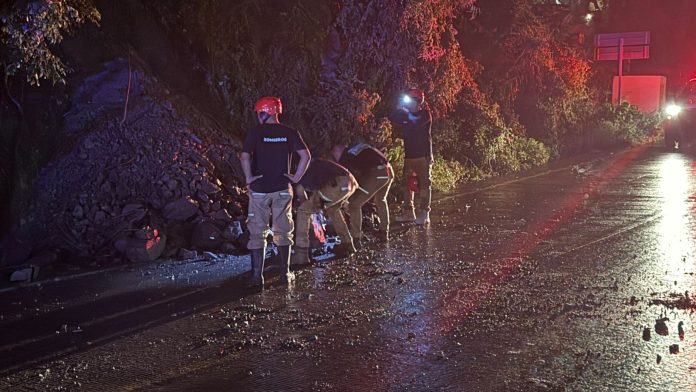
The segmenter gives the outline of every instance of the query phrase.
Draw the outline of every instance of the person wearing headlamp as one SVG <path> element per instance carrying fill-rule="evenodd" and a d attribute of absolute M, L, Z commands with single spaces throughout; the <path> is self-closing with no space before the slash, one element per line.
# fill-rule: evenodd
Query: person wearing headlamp
<path fill-rule="evenodd" d="M 414 194 L 406 182 L 404 189 L 404 211 L 394 219 L 399 222 L 414 222 L 420 225 L 426 225 L 430 223 L 429 214 L 431 207 L 431 182 L 433 157 L 431 129 L 432 123 L 432 115 L 425 101 L 425 93 L 422 89 L 412 88 L 401 97 L 396 109 L 389 114 L 388 118 L 401 133 L 404 143 L 405 156 L 404 169 L 404 178 L 408 178 L 412 172 L 416 173 L 420 187 L 419 196 L 419 213 L 417 217 L 415 213 Z"/>

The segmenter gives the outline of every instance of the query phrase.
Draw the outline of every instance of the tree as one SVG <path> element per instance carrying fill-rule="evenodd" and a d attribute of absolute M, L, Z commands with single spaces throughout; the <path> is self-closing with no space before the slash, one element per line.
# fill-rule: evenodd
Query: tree
<path fill-rule="evenodd" d="M 0 57 L 2 64 L 6 92 L 21 113 L 21 104 L 11 95 L 8 83 L 8 78 L 22 74 L 30 85 L 39 85 L 42 80 L 49 80 L 54 83 L 63 83 L 68 71 L 67 65 L 55 54 L 54 49 L 64 38 L 64 34 L 73 32 L 77 27 L 87 21 L 99 23 L 100 15 L 91 0 L 37 0 L 33 1 L 21 1 L 6 5 L 0 9 Z"/>
<path fill-rule="evenodd" d="M 446 114 L 454 109 L 459 93 L 475 86 L 469 65 L 459 49 L 454 23 L 475 13 L 474 0 L 350 0 L 330 2 L 318 0 L 292 0 L 281 2 L 266 0 L 240 1 L 231 7 L 227 1 L 209 0 L 196 6 L 182 2 L 180 8 L 185 15 L 196 14 L 198 18 L 187 18 L 173 25 L 180 29 L 187 29 L 195 47 L 206 47 L 212 76 L 211 87 L 225 102 L 236 123 L 250 125 L 254 119 L 249 110 L 260 95 L 280 95 L 288 105 L 285 119 L 303 131 L 310 142 L 319 150 L 327 148 L 332 142 L 346 142 L 361 138 L 371 140 L 384 139 L 385 128 L 380 121 L 399 91 L 412 86 L 420 86 L 426 90 L 437 114 Z M 198 22 L 191 27 L 190 19 Z"/>

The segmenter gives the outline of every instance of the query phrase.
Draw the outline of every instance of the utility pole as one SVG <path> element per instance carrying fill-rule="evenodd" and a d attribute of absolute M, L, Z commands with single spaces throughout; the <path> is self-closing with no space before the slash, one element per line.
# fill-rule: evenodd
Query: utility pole
<path fill-rule="evenodd" d="M 622 85 L 624 54 L 624 45 L 625 41 L 622 37 L 619 42 L 619 46 L 618 61 L 619 65 L 618 76 L 618 95 L 617 99 L 618 103 L 618 106 L 620 106 L 622 101 Z"/>

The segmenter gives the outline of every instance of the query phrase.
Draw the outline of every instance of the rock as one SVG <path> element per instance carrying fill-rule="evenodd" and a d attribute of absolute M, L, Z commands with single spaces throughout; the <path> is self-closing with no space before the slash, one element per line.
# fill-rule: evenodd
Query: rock
<path fill-rule="evenodd" d="M 103 222 L 106 218 L 106 213 L 103 211 L 97 211 L 94 215 L 94 221 L 95 223 L 99 223 Z"/>
<path fill-rule="evenodd" d="M 171 220 L 186 220 L 194 216 L 198 211 L 198 202 L 197 202 L 189 197 L 185 197 L 176 201 L 168 203 L 163 210 L 163 214 L 166 219 Z"/>
<path fill-rule="evenodd" d="M 122 253 L 132 262 L 146 262 L 155 260 L 161 256 L 164 251 L 166 243 L 166 234 L 162 234 L 152 239 L 146 240 L 134 238 L 123 238 L 116 241 L 115 248 Z"/>
<path fill-rule="evenodd" d="M 162 209 L 162 208 L 164 204 L 162 200 L 158 197 L 153 195 L 154 196 L 150 198 L 150 203 L 154 208 L 158 210 Z"/>
<path fill-rule="evenodd" d="M 94 142 L 88 137 L 89 138 L 85 138 L 83 145 L 85 149 L 89 149 L 87 150 L 94 148 L 95 146 Z"/>
<path fill-rule="evenodd" d="M 209 195 L 215 194 L 221 191 L 221 188 L 211 182 L 208 179 L 204 179 L 199 185 L 201 191 Z"/>
<path fill-rule="evenodd" d="M 223 230 L 222 235 L 224 239 L 229 240 L 233 240 L 237 238 L 238 237 L 236 234 L 234 227 L 230 225 Z"/>
<path fill-rule="evenodd" d="M 123 207 L 122 212 L 123 215 L 127 215 L 132 213 L 137 212 L 143 209 L 142 205 L 138 203 L 134 203 L 132 204 L 128 204 Z"/>
<path fill-rule="evenodd" d="M 138 230 L 134 233 L 134 237 L 137 239 L 144 240 L 150 240 L 156 238 L 158 235 L 158 230 L 152 228 L 148 226 L 142 229 Z"/>
<path fill-rule="evenodd" d="M 207 251 L 202 253 L 205 256 L 206 260 L 217 260 L 222 258 L 222 255 L 217 254 L 212 252 Z"/>
<path fill-rule="evenodd" d="M 131 196 L 131 189 L 128 185 L 121 183 L 119 183 L 116 187 L 116 195 L 121 199 L 125 199 Z"/>
<path fill-rule="evenodd" d="M 239 161 L 236 155 L 239 143 L 234 138 L 202 125 L 198 116 L 188 110 L 181 113 L 174 110 L 160 82 L 143 71 L 130 71 L 127 62 L 118 61 L 104 64 L 104 68 L 77 86 L 73 96 L 69 100 L 63 129 L 78 141 L 76 147 L 47 166 L 35 179 L 27 211 L 20 219 L 33 221 L 21 235 L 28 240 L 0 247 L 0 264 L 23 265 L 41 249 L 61 249 L 60 257 L 76 259 L 87 265 L 97 261 L 113 261 L 113 248 L 103 247 L 104 242 L 125 231 L 118 245 L 131 260 L 153 260 L 152 250 L 142 250 L 144 241 L 163 241 L 154 233 L 132 231 L 149 225 L 167 230 L 168 251 L 178 252 L 181 247 L 189 248 L 196 216 L 203 217 L 226 208 L 215 217 L 213 223 L 221 230 L 230 223 L 229 211 L 234 218 L 242 213 L 235 208 L 246 204 L 246 195 L 237 188 L 232 193 L 226 186 L 238 183 Z M 130 96 L 139 98 L 129 109 L 129 120 L 139 120 L 120 125 L 106 114 L 122 106 L 123 91 L 133 74 L 139 74 Z M 50 263 L 56 255 L 41 256 L 41 263 Z M 230 174 L 222 184 L 218 179 L 223 173 L 219 166 Z M 221 161 L 226 156 L 235 157 L 230 161 Z M 173 231 L 171 226 L 182 226 L 181 230 Z M 220 240 L 219 246 L 224 248 L 223 243 L 231 240 Z M 118 260 L 126 259 L 125 255 L 119 255 Z M 241 248 L 245 245 L 234 242 Z"/>
<path fill-rule="evenodd" d="M 190 250 L 183 248 L 182 247 L 179 251 L 179 255 L 182 259 L 187 260 L 197 259 L 199 256 L 198 257 L 198 252 L 194 250 Z"/>
<path fill-rule="evenodd" d="M 200 191 L 198 192 L 197 193 L 197 199 L 206 204 L 210 202 L 210 197 L 205 193 Z"/>
<path fill-rule="evenodd" d="M 193 230 L 191 241 L 191 245 L 195 248 L 203 250 L 216 250 L 221 246 L 223 238 L 219 229 L 210 221 L 204 221 L 197 223 Z"/>
<path fill-rule="evenodd" d="M 238 249 L 234 244 L 229 242 L 225 242 L 222 246 L 222 251 L 225 253 L 233 253 L 237 251 Z"/>
<path fill-rule="evenodd" d="M 229 213 L 225 209 L 221 209 L 217 211 L 216 210 L 213 214 L 209 215 L 216 220 L 220 220 L 228 223 L 233 221 L 231 220 L 233 220 Z"/>
<path fill-rule="evenodd" d="M 201 139 L 195 135 L 191 133 L 190 138 L 194 143 L 201 144 L 203 143 Z"/>
<path fill-rule="evenodd" d="M 669 320 L 668 318 L 662 318 L 657 320 L 656 319 L 655 330 L 658 335 L 665 336 L 669 335 L 668 325 L 667 327 L 666 321 L 670 321 Z"/>
<path fill-rule="evenodd" d="M 35 266 L 28 266 L 30 267 L 23 268 L 12 273 L 10 277 L 10 282 L 25 282 L 34 280 L 38 277 L 39 267 Z"/>
<path fill-rule="evenodd" d="M 678 344 L 674 344 L 669 346 L 669 352 L 674 355 L 679 354 L 680 350 L 679 346 Z"/>
<path fill-rule="evenodd" d="M 643 331 L 642 337 L 644 341 L 650 341 L 651 339 L 651 331 L 649 327 L 645 327 Z"/>
<path fill-rule="evenodd" d="M 113 188 L 111 183 L 109 182 L 105 182 L 101 185 L 100 190 L 103 194 L 106 194 L 111 193 Z"/>

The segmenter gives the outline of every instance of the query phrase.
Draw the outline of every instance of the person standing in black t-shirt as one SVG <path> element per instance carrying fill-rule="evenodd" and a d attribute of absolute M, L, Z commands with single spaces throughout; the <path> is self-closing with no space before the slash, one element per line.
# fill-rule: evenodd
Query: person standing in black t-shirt
<path fill-rule="evenodd" d="M 291 183 L 298 183 L 307 169 L 311 156 L 300 134 L 295 130 L 279 123 L 278 117 L 282 112 L 281 100 L 276 97 L 263 97 L 256 103 L 255 108 L 259 124 L 247 133 L 240 158 L 249 193 L 249 203 L 247 225 L 251 235 L 247 247 L 251 252 L 252 274 L 249 286 L 264 286 L 263 272 L 267 233 L 269 229 L 269 223 L 272 219 L 273 240 L 279 250 L 281 261 L 281 281 L 289 284 L 295 277 L 289 270 L 290 248 L 293 243 L 291 238 L 294 228 L 291 212 L 293 193 Z M 289 174 L 292 154 L 298 153 L 300 160 L 294 175 Z"/>
<path fill-rule="evenodd" d="M 425 225 L 430 223 L 429 213 L 431 208 L 431 190 L 433 157 L 431 132 L 432 118 L 430 111 L 425 103 L 425 93 L 419 89 L 410 89 L 402 98 L 397 109 L 390 113 L 389 120 L 396 126 L 400 128 L 404 142 L 405 157 L 403 174 L 405 179 L 409 178 L 412 172 L 416 173 L 420 188 L 419 195 L 419 216 L 415 215 L 413 192 L 409 189 L 407 180 L 404 189 L 404 212 L 395 219 L 401 222 L 415 222 L 420 225 Z"/>
<path fill-rule="evenodd" d="M 341 211 L 342 204 L 357 190 L 357 183 L 355 179 L 347 169 L 332 161 L 324 159 L 313 159 L 310 164 L 305 174 L 296 186 L 297 193 L 301 200 L 300 204 L 297 210 L 297 229 L 295 238 L 296 246 L 292 261 L 292 265 L 301 265 L 309 263 L 309 232 L 311 225 L 311 215 L 319 212 L 323 209 L 330 220 L 341 240 L 341 244 L 334 248 L 334 253 L 340 257 L 350 255 L 356 251 L 351 234 Z"/>
<path fill-rule="evenodd" d="M 348 212 L 350 216 L 350 231 L 356 246 L 362 246 L 362 208 L 365 203 L 374 198 L 379 219 L 379 229 L 377 235 L 378 239 L 384 241 L 388 240 L 390 221 L 387 196 L 394 177 L 393 170 L 386 157 L 377 149 L 367 143 L 361 143 L 348 147 L 341 145 L 335 145 L 332 150 L 333 158 L 340 164 L 347 168 L 355 177 L 358 182 L 358 189 L 350 198 L 348 202 Z"/>

